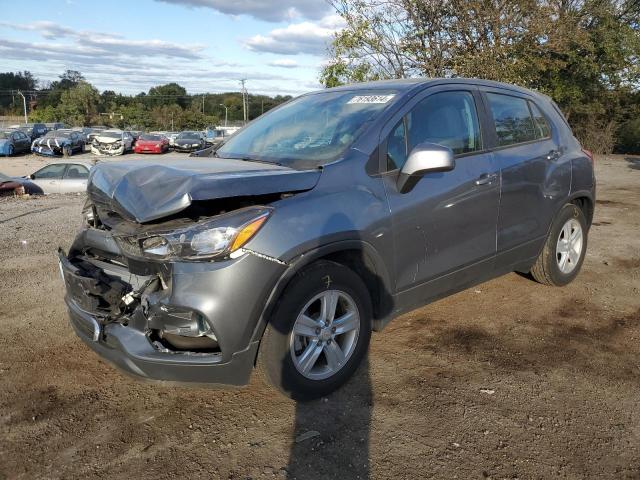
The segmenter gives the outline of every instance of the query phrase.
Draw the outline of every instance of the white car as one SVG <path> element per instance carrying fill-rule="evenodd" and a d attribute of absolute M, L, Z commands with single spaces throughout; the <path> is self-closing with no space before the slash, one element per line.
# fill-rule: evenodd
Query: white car
<path fill-rule="evenodd" d="M 124 131 L 117 129 L 112 129 L 110 130 L 106 130 L 94 137 L 91 143 L 91 153 L 98 155 L 123 155 L 125 152 L 133 150 L 134 139 L 130 132 Z"/>
<path fill-rule="evenodd" d="M 86 191 L 89 173 L 94 164 L 87 162 L 54 162 L 38 170 L 29 176 L 31 182 L 41 189 L 43 194 L 58 193 L 73 193 Z"/>

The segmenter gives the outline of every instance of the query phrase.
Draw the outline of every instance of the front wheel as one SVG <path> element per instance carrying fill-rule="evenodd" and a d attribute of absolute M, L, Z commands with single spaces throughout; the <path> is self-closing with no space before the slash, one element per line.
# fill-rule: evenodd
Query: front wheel
<path fill-rule="evenodd" d="M 546 285 L 563 286 L 571 282 L 580 271 L 586 251 L 588 230 L 585 216 L 581 209 L 575 204 L 566 204 L 561 210 L 554 221 L 543 249 L 530 272 L 535 280 Z"/>
<path fill-rule="evenodd" d="M 69 145 L 64 145 L 62 151 L 63 153 L 63 157 L 67 158 L 72 156 L 73 152 L 73 150 L 71 146 Z"/>
<path fill-rule="evenodd" d="M 306 268 L 294 278 L 284 292 L 274 312 L 261 342 L 258 360 L 258 368 L 267 382 L 279 389 L 286 395 L 297 400 L 309 400 L 327 395 L 341 386 L 353 375 L 367 351 L 371 334 L 371 302 L 366 288 L 360 277 L 350 269 L 338 263 L 327 261 L 320 261 Z"/>

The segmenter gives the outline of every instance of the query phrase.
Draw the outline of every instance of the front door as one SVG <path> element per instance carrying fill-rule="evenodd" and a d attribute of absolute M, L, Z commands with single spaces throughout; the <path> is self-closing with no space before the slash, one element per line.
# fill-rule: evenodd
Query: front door
<path fill-rule="evenodd" d="M 382 147 L 386 152 L 389 171 L 383 176 L 391 211 L 395 258 L 396 291 L 401 292 L 462 269 L 487 259 L 486 268 L 490 269 L 496 250 L 496 229 L 499 204 L 499 170 L 490 151 L 484 153 L 477 105 L 482 105 L 474 87 L 452 87 L 429 94 L 430 90 L 397 121 Z M 456 166 L 451 172 L 425 174 L 408 193 L 399 193 L 396 184 L 399 170 L 407 159 L 413 147 L 425 141 L 450 147 L 456 155 Z"/>

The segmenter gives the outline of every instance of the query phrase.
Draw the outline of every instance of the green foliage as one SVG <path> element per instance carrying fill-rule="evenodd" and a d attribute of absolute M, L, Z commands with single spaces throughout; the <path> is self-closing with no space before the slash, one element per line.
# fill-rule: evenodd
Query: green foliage
<path fill-rule="evenodd" d="M 98 107 L 100 100 L 100 96 L 97 90 L 90 84 L 81 80 L 72 87 L 62 92 L 60 102 L 56 109 L 58 115 L 62 121 L 71 125 L 89 125 L 97 121 L 98 113 Z"/>
<path fill-rule="evenodd" d="M 346 27 L 335 36 L 329 61 L 320 74 L 320 81 L 327 87 L 369 80 L 422 76 L 433 77 L 474 77 L 508 82 L 539 90 L 551 96 L 561 107 L 583 143 L 597 151 L 610 150 L 615 142 L 616 125 L 627 121 L 630 93 L 636 91 L 640 77 L 640 3 L 636 0 L 515 0 L 507 2 L 499 0 L 388 0 L 381 2 L 358 0 L 329 0 L 346 22 Z"/>
<path fill-rule="evenodd" d="M 15 114 L 21 114 L 23 110 L 23 98 L 13 92 L 18 91 L 31 91 L 36 89 L 37 85 L 37 81 L 29 71 L 15 72 L 0 73 L 0 112 Z"/>
<path fill-rule="evenodd" d="M 640 118 L 635 118 L 622 124 L 618 132 L 618 149 L 620 152 L 627 153 L 640 154 Z"/>
<path fill-rule="evenodd" d="M 80 72 L 68 70 L 60 76 L 60 80 L 51 83 L 48 88 L 36 93 L 38 99 L 36 107 L 29 112 L 30 121 L 43 122 L 61 121 L 76 126 L 104 125 L 121 128 L 131 128 L 149 130 L 169 130 L 202 129 L 224 123 L 225 116 L 224 104 L 228 109 L 228 122 L 233 123 L 243 120 L 242 97 L 239 92 L 193 95 L 187 94 L 186 89 L 176 83 L 172 83 L 151 88 L 148 93 L 142 92 L 135 96 L 122 95 L 108 89 L 100 93 L 91 84 L 86 81 Z M 281 96 L 249 95 L 249 119 L 253 119 L 272 108 L 290 99 L 290 96 Z M 0 84 L 13 89 L 36 90 L 37 82 L 30 72 L 0 74 Z M 15 107 L 16 112 L 11 104 L 3 109 L 0 104 L 0 113 L 19 113 L 23 111 L 20 97 L 20 104 Z"/>

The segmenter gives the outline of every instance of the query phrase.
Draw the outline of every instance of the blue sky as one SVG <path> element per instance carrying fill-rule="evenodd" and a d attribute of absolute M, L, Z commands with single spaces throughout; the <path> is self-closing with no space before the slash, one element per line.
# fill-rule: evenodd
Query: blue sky
<path fill-rule="evenodd" d="M 239 89 L 238 79 L 246 78 L 248 90 L 257 93 L 295 95 L 318 88 L 318 73 L 326 57 L 326 48 L 334 32 L 341 27 L 341 19 L 334 14 L 325 0 L 112 0 L 105 2 L 90 0 L 20 0 L 0 0 L 0 71 L 30 70 L 40 80 L 53 81 L 66 69 L 80 70 L 97 88 L 131 94 L 146 91 L 152 86 L 175 81 L 186 87 L 190 93 L 229 91 Z"/>

